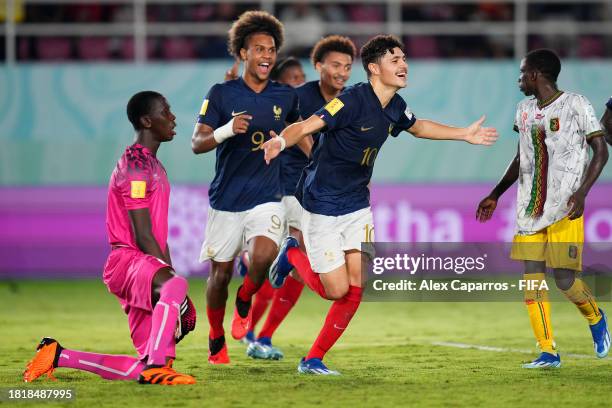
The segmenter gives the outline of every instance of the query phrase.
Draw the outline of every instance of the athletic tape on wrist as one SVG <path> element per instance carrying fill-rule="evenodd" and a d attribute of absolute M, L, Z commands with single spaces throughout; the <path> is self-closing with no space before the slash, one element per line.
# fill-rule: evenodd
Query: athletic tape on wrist
<path fill-rule="evenodd" d="M 233 123 L 235 118 L 232 118 L 229 122 L 213 131 L 213 137 L 218 144 L 219 144 L 235 135 L 233 131 Z"/>

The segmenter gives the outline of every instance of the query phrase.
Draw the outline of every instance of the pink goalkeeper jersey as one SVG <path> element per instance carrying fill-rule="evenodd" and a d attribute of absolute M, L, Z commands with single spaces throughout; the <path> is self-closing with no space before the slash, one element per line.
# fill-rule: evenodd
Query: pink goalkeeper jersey
<path fill-rule="evenodd" d="M 114 246 L 125 246 L 139 250 L 131 226 L 128 210 L 148 208 L 150 213 L 153 234 L 161 249 L 165 253 L 168 233 L 168 216 L 170 187 L 165 169 L 159 160 L 145 147 L 138 143 L 128 147 L 118 162 L 111 176 L 109 184 L 106 224 L 110 244 Z"/>

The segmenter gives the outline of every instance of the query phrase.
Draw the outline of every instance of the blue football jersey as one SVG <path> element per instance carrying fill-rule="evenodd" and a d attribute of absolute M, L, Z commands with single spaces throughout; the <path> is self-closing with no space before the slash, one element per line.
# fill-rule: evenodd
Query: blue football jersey
<path fill-rule="evenodd" d="M 260 149 L 262 144 L 270 138 L 270 129 L 279 134 L 285 126 L 285 122 L 295 122 L 300 118 L 297 93 L 289 86 L 269 81 L 264 90 L 257 94 L 240 78 L 212 86 L 204 101 L 197 121 L 216 129 L 228 123 L 235 115 L 246 114 L 253 116 L 246 133 L 233 136 L 216 147 L 216 155 L 215 176 L 209 188 L 209 201 L 212 208 L 218 210 L 236 212 L 248 210 L 262 203 L 280 201 L 281 197 L 280 169 L 281 165 L 280 161 L 272 161 L 268 166 L 264 160 L 264 152 Z"/>
<path fill-rule="evenodd" d="M 412 127 L 416 119 L 402 98 L 396 94 L 384 109 L 369 82 L 364 82 L 350 87 L 315 113 L 325 122 L 326 126 L 321 133 L 313 159 L 305 169 L 298 188 L 298 198 L 305 209 L 310 212 L 330 216 L 339 216 L 360 210 L 370 205 L 368 185 L 370 181 L 375 161 L 380 149 L 389 135 L 396 136 L 402 131 Z"/>
<path fill-rule="evenodd" d="M 283 151 L 280 157 L 281 164 L 281 178 L 283 195 L 295 195 L 297 185 L 303 170 L 309 163 L 309 159 L 298 146 L 293 146 Z M 308 82 L 295 89 L 299 100 L 299 108 L 303 119 L 307 119 L 320 108 L 325 105 L 325 100 L 320 91 L 318 80 Z M 316 138 L 318 136 L 312 135 Z"/>

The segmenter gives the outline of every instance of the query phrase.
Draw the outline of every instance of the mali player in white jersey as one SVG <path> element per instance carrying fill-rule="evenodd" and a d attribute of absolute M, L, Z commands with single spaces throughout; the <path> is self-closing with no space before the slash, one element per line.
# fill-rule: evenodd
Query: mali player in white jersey
<path fill-rule="evenodd" d="M 582 245 L 584 241 L 583 210 L 586 196 L 601 172 L 608 156 L 602 129 L 592 106 L 584 96 L 560 91 L 555 84 L 562 64 L 553 50 L 541 49 L 529 52 L 520 64 L 519 88 L 528 98 L 518 103 L 514 128 L 519 134 L 518 151 L 502 179 L 488 196 L 480 202 L 476 216 L 482 223 L 490 219 L 501 195 L 518 179 L 517 210 L 517 226 L 510 258 L 525 261 L 525 279 L 540 282 L 544 280 L 546 268 L 552 268 L 557 286 L 577 307 L 589 324 L 597 357 L 604 358 L 610 349 L 610 338 L 605 315 L 598 306 L 588 286 L 577 276 L 582 268 Z M 553 337 L 550 319 L 550 304 L 545 290 L 525 290 L 525 301 L 534 333 L 542 352 L 538 358 L 522 367 L 529 368 L 559 367 L 561 363 Z M 589 161 L 589 146 L 593 151 L 593 158 Z"/>

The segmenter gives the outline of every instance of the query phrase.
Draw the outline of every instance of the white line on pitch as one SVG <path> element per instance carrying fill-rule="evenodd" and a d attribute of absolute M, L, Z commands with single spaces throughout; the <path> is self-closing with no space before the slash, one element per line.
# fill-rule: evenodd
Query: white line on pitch
<path fill-rule="evenodd" d="M 509 352 L 525 354 L 533 354 L 536 352 L 532 350 L 508 348 L 480 345 L 462 343 L 452 342 L 433 342 L 430 344 L 437 346 L 450 347 L 466 349 L 474 349 L 483 351 L 502 352 Z M 581 354 L 563 353 L 562 356 L 566 357 L 582 359 L 593 359 L 596 357 L 593 356 Z"/>

